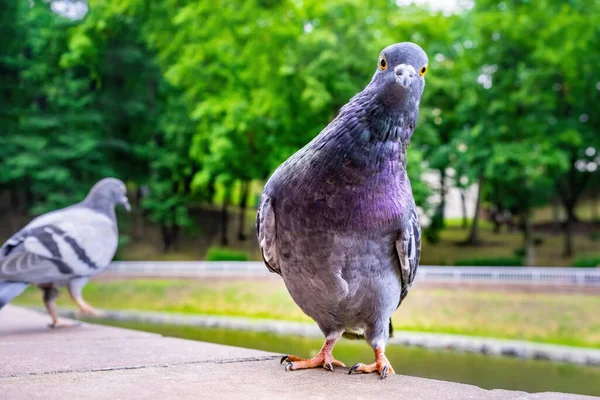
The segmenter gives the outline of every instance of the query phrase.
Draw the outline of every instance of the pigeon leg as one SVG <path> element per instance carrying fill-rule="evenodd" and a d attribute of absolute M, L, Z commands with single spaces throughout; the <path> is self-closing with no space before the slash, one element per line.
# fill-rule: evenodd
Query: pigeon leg
<path fill-rule="evenodd" d="M 90 305 L 83 299 L 82 294 L 82 289 L 89 279 L 90 278 L 84 277 L 80 277 L 71 280 L 68 285 L 68 289 L 70 296 L 74 302 L 78 305 L 79 309 L 78 315 L 85 315 L 97 317 L 106 317 L 106 312 L 96 309 Z"/>
<path fill-rule="evenodd" d="M 395 372 L 389 361 L 385 355 L 383 350 L 381 347 L 377 347 L 374 349 L 375 355 L 375 363 L 367 365 L 360 363 L 356 364 L 350 368 L 349 373 L 350 375 L 354 372 L 368 373 L 377 372 L 379 373 L 381 379 L 384 379 L 387 375 L 391 374 L 395 374 Z"/>
<path fill-rule="evenodd" d="M 56 287 L 51 285 L 49 286 L 40 286 L 40 288 L 43 292 L 43 298 L 46 309 L 52 319 L 52 323 L 48 325 L 51 328 L 57 328 L 64 327 L 73 326 L 73 324 L 65 323 L 59 320 L 57 314 L 54 300 L 57 298 L 59 293 Z"/>
<path fill-rule="evenodd" d="M 55 328 L 58 324 L 58 319 L 55 305 L 54 301 L 58 294 L 58 290 L 53 286 L 39 287 L 43 292 L 43 298 L 45 307 L 51 318 L 52 322 L 48 327 Z"/>
<path fill-rule="evenodd" d="M 325 342 L 318 354 L 314 357 L 309 359 L 302 358 L 292 355 L 282 356 L 281 363 L 287 362 L 285 369 L 286 371 L 322 367 L 331 371 L 333 371 L 333 366 L 345 367 L 344 363 L 334 359 L 332 352 L 334 346 L 340 336 L 338 335 L 334 337 L 327 337 Z"/>

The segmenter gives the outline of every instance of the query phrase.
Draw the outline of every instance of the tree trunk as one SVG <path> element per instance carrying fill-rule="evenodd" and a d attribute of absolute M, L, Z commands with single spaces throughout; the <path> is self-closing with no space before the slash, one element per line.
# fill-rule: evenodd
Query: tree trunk
<path fill-rule="evenodd" d="M 229 242 L 228 241 L 228 224 L 229 218 L 228 211 L 229 193 L 227 193 L 223 201 L 221 215 L 221 246 L 227 246 Z"/>
<path fill-rule="evenodd" d="M 564 208 L 566 208 L 566 214 L 567 214 L 565 223 L 564 228 L 564 233 L 565 245 L 563 255 L 566 257 L 571 257 L 574 255 L 573 232 L 573 223 L 575 222 L 574 213 L 574 205 L 570 204 Z"/>
<path fill-rule="evenodd" d="M 561 223 L 560 218 L 560 200 L 558 196 L 553 202 L 552 204 L 553 218 L 553 229 L 555 232 L 559 232 L 560 230 Z"/>
<path fill-rule="evenodd" d="M 592 222 L 598 222 L 600 221 L 599 216 L 599 205 L 600 201 L 599 196 L 600 190 L 594 190 L 592 196 L 592 207 L 591 214 Z"/>
<path fill-rule="evenodd" d="M 446 189 L 445 180 L 446 176 L 445 172 L 445 168 L 442 168 L 439 170 L 440 174 L 440 202 L 438 210 L 439 216 L 442 223 L 441 227 L 445 226 L 445 207 L 446 203 L 445 199 L 446 193 Z"/>
<path fill-rule="evenodd" d="M 143 197 L 141 185 L 137 185 L 135 192 L 135 198 L 134 202 L 135 208 L 132 212 L 134 230 L 133 228 L 133 238 L 139 239 L 143 237 L 145 229 L 144 224 L 145 210 L 142 209 L 142 199 Z"/>
<path fill-rule="evenodd" d="M 471 245 L 475 245 L 479 242 L 478 235 L 478 225 L 482 192 L 482 188 L 484 181 L 483 177 L 478 180 L 478 189 L 476 202 L 476 206 L 474 215 L 470 231 L 469 236 L 466 242 Z"/>
<path fill-rule="evenodd" d="M 466 197 L 465 189 L 461 187 L 460 192 L 461 201 L 462 215 L 462 228 L 465 229 L 468 227 L 468 218 L 467 214 Z"/>
<path fill-rule="evenodd" d="M 495 234 L 499 234 L 501 230 L 502 223 L 506 221 L 503 220 L 504 216 L 504 212 L 501 204 L 499 203 L 494 206 L 491 209 L 490 213 L 492 221 L 494 225 L 493 232 Z"/>
<path fill-rule="evenodd" d="M 247 237 L 245 233 L 246 209 L 250 186 L 250 182 L 244 180 L 242 183 L 240 204 L 239 225 L 238 240 L 245 241 Z"/>
<path fill-rule="evenodd" d="M 532 227 L 531 214 L 530 212 L 527 212 L 522 215 L 524 230 L 523 228 L 524 236 L 525 258 L 525 266 L 535 266 L 535 246 Z"/>
<path fill-rule="evenodd" d="M 19 211 L 20 202 L 17 190 L 15 188 L 11 188 L 9 191 L 10 195 L 10 208 L 12 212 L 16 212 Z"/>
<path fill-rule="evenodd" d="M 33 206 L 35 202 L 35 197 L 33 191 L 31 190 L 32 182 L 31 178 L 27 177 L 25 179 L 25 212 L 29 212 Z"/>
<path fill-rule="evenodd" d="M 216 179 L 213 177 L 211 177 L 208 182 L 207 187 L 207 196 L 208 200 L 210 203 L 214 202 L 215 198 L 216 190 Z"/>
<path fill-rule="evenodd" d="M 163 243 L 163 252 L 165 253 L 169 252 L 173 243 L 173 233 L 170 227 L 165 224 L 161 224 L 161 235 Z"/>

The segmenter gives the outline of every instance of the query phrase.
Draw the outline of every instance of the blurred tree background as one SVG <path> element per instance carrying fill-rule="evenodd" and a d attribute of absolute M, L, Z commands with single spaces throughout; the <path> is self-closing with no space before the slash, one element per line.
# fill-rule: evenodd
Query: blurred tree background
<path fill-rule="evenodd" d="M 427 264 L 453 264 L 600 265 L 599 201 L 600 127 L 600 2 L 594 0 L 536 1 L 519 0 L 459 2 L 453 11 L 439 11 L 405 1 L 306 0 L 301 2 L 279 0 L 221 1 L 79 0 L 0 1 L 0 93 L 0 205 L 5 227 L 0 233 L 6 238 L 33 215 L 80 200 L 95 181 L 107 175 L 125 180 L 137 206 L 132 216 L 122 218 L 127 243 L 118 255 L 129 259 L 210 259 L 260 259 L 253 236 L 254 208 L 263 183 L 280 163 L 315 136 L 334 117 L 341 106 L 366 85 L 374 72 L 379 51 L 391 43 L 411 40 L 421 45 L 429 53 L 430 65 L 419 125 L 409 152 L 409 173 L 417 201 L 428 218 L 423 262 Z M 458 190 L 464 203 L 468 189 L 474 189 L 475 216 L 455 221 L 444 214 L 449 189 Z"/>

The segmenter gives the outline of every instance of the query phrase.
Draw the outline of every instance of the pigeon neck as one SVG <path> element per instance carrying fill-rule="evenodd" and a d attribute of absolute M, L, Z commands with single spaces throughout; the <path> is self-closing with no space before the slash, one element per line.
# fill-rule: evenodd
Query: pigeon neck
<path fill-rule="evenodd" d="M 116 216 L 115 209 L 114 205 L 104 199 L 93 194 L 89 194 L 84 200 L 81 204 L 89 208 L 94 211 L 102 214 L 108 217 L 114 222 L 116 222 Z"/>
<path fill-rule="evenodd" d="M 418 107 L 407 107 L 409 104 L 403 104 L 405 99 L 395 99 L 391 101 L 383 96 L 374 95 L 367 90 L 354 97 L 343 111 L 350 117 L 348 120 L 352 125 L 350 130 L 357 139 L 365 143 L 387 142 L 389 141 L 402 143 L 403 147 L 408 145 L 413 134 L 418 116 Z"/>

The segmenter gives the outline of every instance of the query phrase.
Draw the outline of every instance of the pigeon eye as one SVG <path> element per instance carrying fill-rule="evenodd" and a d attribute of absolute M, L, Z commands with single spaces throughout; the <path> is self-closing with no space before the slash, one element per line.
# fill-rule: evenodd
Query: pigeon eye
<path fill-rule="evenodd" d="M 388 65 L 386 60 L 385 57 L 382 56 L 380 59 L 379 64 L 379 68 L 383 71 L 385 71 L 387 69 Z"/>
<path fill-rule="evenodd" d="M 423 76 L 427 73 L 428 69 L 427 63 L 426 65 L 422 66 L 422 67 L 419 71 L 419 76 Z"/>

